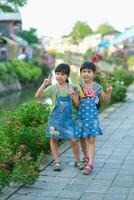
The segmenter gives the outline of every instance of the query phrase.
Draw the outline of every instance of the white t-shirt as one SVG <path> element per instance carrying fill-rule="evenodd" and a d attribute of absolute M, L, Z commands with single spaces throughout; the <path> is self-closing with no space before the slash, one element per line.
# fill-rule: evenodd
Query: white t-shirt
<path fill-rule="evenodd" d="M 17 57 L 19 60 L 24 60 L 26 57 L 27 56 L 23 53 L 21 54 Z"/>

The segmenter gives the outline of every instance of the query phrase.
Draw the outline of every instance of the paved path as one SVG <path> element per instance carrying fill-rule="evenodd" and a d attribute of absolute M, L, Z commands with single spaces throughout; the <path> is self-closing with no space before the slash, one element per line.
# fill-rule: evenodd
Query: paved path
<path fill-rule="evenodd" d="M 134 200 L 134 86 L 131 86 L 128 95 L 127 101 L 123 103 L 114 105 L 106 110 L 101 115 L 101 126 L 104 131 L 104 135 L 97 137 L 96 144 L 96 152 L 94 168 L 94 172 L 90 175 L 83 175 L 79 170 L 74 167 L 74 159 L 71 150 L 67 144 L 67 143 L 64 144 L 65 150 L 60 157 L 64 169 L 60 172 L 53 172 L 51 164 L 44 169 L 41 173 L 38 181 L 31 185 L 24 186 L 7 198 L 4 195 L 0 196 L 0 200 L 66 200 Z"/>

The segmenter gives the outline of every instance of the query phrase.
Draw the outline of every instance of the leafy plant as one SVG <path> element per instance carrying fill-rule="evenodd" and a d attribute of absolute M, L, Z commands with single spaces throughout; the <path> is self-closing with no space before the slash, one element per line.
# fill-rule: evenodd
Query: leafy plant
<path fill-rule="evenodd" d="M 19 80 L 24 83 L 27 82 L 33 82 L 37 80 L 41 75 L 42 72 L 40 68 L 35 67 L 31 61 L 30 62 L 20 61 L 21 60 L 14 59 L 12 62 L 12 66 L 14 69 Z"/>
<path fill-rule="evenodd" d="M 123 82 L 117 81 L 112 84 L 113 90 L 111 98 L 111 102 L 113 103 L 120 102 L 125 100 L 126 96 L 127 87 L 125 86 Z"/>

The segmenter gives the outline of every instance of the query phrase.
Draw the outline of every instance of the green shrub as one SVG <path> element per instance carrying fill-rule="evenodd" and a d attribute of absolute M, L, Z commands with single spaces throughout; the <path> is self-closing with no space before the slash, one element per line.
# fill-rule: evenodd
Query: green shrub
<path fill-rule="evenodd" d="M 134 66 L 134 55 L 132 55 L 128 57 L 127 62 L 128 66 L 131 66 L 129 67 Z"/>
<path fill-rule="evenodd" d="M 33 61 L 28 62 L 22 61 L 15 59 L 11 62 L 0 62 L 0 80 L 4 80 L 9 81 L 15 78 L 18 78 L 20 82 L 25 83 L 30 82 L 34 82 L 41 77 L 42 73 L 42 69 L 38 67 L 35 66 L 32 62 Z"/>
<path fill-rule="evenodd" d="M 16 78 L 15 73 L 10 63 L 6 62 L 0 62 L 0 80 L 4 80 L 9 81 L 15 78 L 15 76 Z"/>
<path fill-rule="evenodd" d="M 39 78 L 41 75 L 42 74 L 42 70 L 41 69 L 36 67 L 37 66 L 34 66 L 32 62 L 28 62 L 22 61 L 15 59 L 12 61 L 12 65 L 14 69 L 19 80 L 24 83 L 25 82 L 33 82 L 38 79 L 39 79 Z"/>
<path fill-rule="evenodd" d="M 44 153 L 48 152 L 49 148 L 49 140 L 46 136 L 45 131 L 46 124 L 50 110 L 50 106 L 46 104 L 45 105 L 35 102 L 31 103 L 22 105 L 16 112 L 7 112 L 7 121 L 0 130 L 0 152 L 1 150 L 0 159 L 0 186 L 8 185 L 11 181 L 19 183 L 33 183 L 39 176 L 39 167 L 41 158 Z"/>
<path fill-rule="evenodd" d="M 18 158 L 18 157 L 14 159 L 14 167 L 12 173 L 12 181 L 15 182 L 19 183 L 30 184 L 35 182 L 39 176 L 39 168 L 41 157 L 42 159 L 42 153 L 35 162 L 34 160 L 33 162 L 33 160 L 29 153 L 26 153 L 25 155 L 20 158 Z"/>
<path fill-rule="evenodd" d="M 115 70 L 114 72 L 109 74 L 105 74 L 97 73 L 96 80 L 98 82 L 101 84 L 105 92 L 106 90 L 106 84 L 109 83 L 110 83 L 113 89 L 111 99 L 111 103 L 114 103 L 124 101 L 126 97 L 127 87 L 127 86 L 133 82 L 133 74 L 128 71 L 122 70 Z M 107 105 L 101 100 L 101 106 L 100 110 L 102 110 L 107 107 L 109 106 Z"/>
<path fill-rule="evenodd" d="M 129 86 L 134 80 L 134 73 L 131 72 L 127 70 L 122 70 L 124 69 L 120 70 L 114 70 L 114 72 L 109 75 L 109 79 L 113 82 L 118 81 L 120 81 L 124 83 L 124 85 Z"/>
<path fill-rule="evenodd" d="M 111 98 L 111 102 L 114 103 L 124 101 L 126 97 L 127 88 L 124 84 L 123 82 L 117 81 L 112 84 L 113 89 Z"/>
<path fill-rule="evenodd" d="M 47 104 L 44 105 L 39 103 L 34 102 L 29 104 L 24 104 L 15 112 L 8 112 L 8 120 L 6 124 L 4 126 L 4 131 L 7 137 L 9 137 L 10 144 L 12 144 L 13 151 L 16 152 L 16 149 L 22 144 L 23 144 L 27 145 L 33 157 L 36 158 L 42 151 L 46 151 L 46 147 L 45 144 L 46 142 L 48 147 L 48 141 L 50 140 L 46 139 L 45 132 L 45 128 L 48 117 L 50 110 L 50 106 Z"/>
<path fill-rule="evenodd" d="M 84 59 L 89 60 L 93 54 L 93 50 L 89 48 L 85 53 L 84 55 Z"/>
<path fill-rule="evenodd" d="M 10 148 L 9 141 L 7 135 L 6 137 L 4 133 L 0 128 L 0 188 L 6 186 L 7 184 L 8 186 L 11 180 L 11 175 L 8 164 L 11 160 L 12 154 L 12 152 Z"/>

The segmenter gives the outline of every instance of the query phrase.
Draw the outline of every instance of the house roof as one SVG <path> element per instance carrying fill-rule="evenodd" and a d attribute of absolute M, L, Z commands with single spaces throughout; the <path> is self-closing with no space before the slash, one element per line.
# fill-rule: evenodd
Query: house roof
<path fill-rule="evenodd" d="M 130 28 L 126 30 L 115 38 L 114 38 L 112 42 L 111 40 L 111 43 L 116 44 L 118 44 L 124 41 L 125 40 L 132 38 L 134 38 L 134 27 L 133 27 L 131 28 Z"/>
<path fill-rule="evenodd" d="M 115 30 L 111 31 L 110 31 L 106 33 L 102 34 L 102 36 L 114 34 L 120 34 L 122 32 Z"/>
<path fill-rule="evenodd" d="M 0 21 L 20 21 L 21 23 L 22 19 L 21 21 L 21 17 L 20 13 L 0 13 Z"/>
<path fill-rule="evenodd" d="M 22 38 L 16 35 L 11 35 L 11 38 L 21 46 L 27 47 L 28 46 L 28 42 Z"/>

